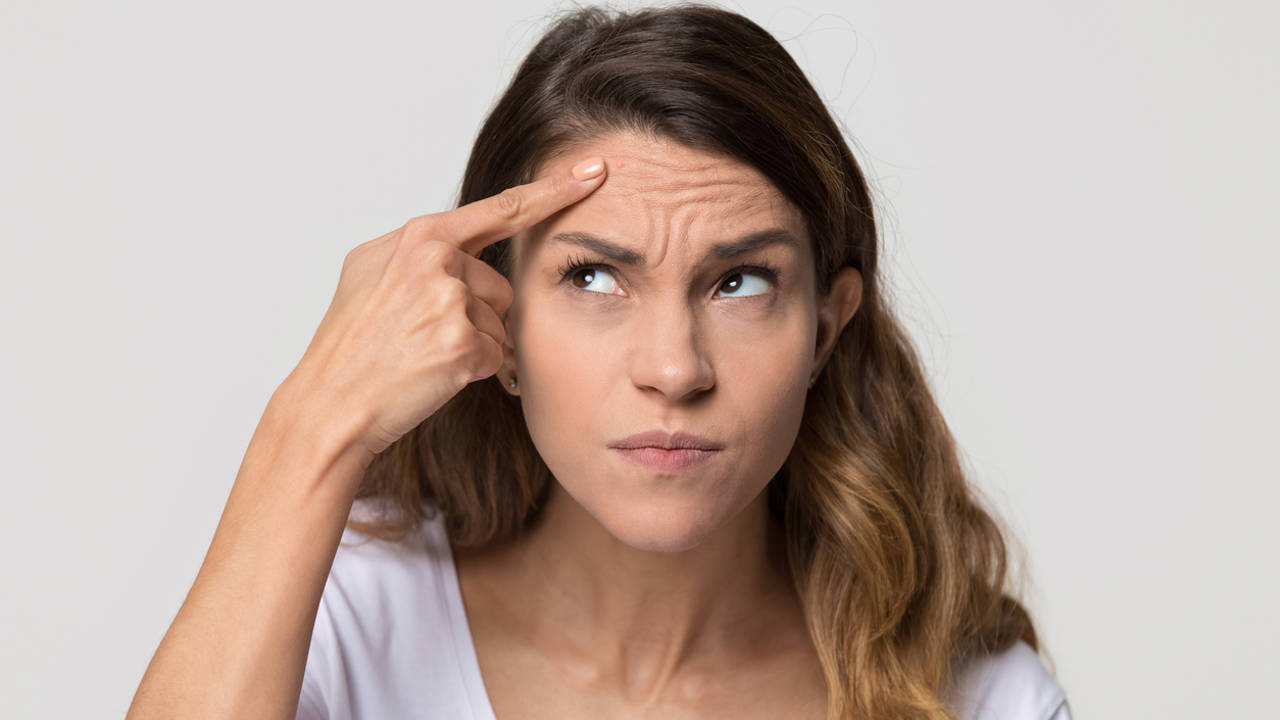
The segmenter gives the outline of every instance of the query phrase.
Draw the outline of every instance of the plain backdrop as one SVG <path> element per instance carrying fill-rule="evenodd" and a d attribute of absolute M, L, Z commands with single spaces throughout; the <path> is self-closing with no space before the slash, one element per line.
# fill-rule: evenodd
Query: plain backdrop
<path fill-rule="evenodd" d="M 847 132 L 877 194 L 888 279 L 971 470 L 1027 553 L 1027 598 L 1078 718 L 1189 718 L 1255 716 L 1274 711 L 1274 681 L 1280 677 L 1276 524 L 1277 270 L 1280 97 L 1273 4 L 1198 0 L 916 2 L 726 2 L 773 32 L 803 67 Z M 120 717 L 198 570 L 252 432 L 271 393 L 296 364 L 329 303 L 347 250 L 420 214 L 451 208 L 469 149 L 484 116 L 560 3 L 5 2 L 0 7 L 0 261 L 2 466 L 0 700 L 4 717 Z"/>

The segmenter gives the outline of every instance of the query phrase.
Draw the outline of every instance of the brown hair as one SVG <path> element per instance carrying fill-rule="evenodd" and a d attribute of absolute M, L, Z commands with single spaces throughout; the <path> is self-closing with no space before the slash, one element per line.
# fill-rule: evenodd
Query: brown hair
<path fill-rule="evenodd" d="M 710 6 L 691 4 L 623 13 L 595 8 L 576 9 L 560 17 L 531 51 L 478 132 L 457 202 L 462 205 L 532 180 L 539 165 L 585 140 L 612 131 L 643 132 L 741 161 L 759 170 L 801 211 L 814 246 L 818 292 L 826 297 L 836 270 L 853 265 L 863 277 L 863 300 L 808 395 L 801 427 L 792 452 L 767 489 L 770 508 L 783 522 L 793 578 L 828 685 L 829 717 L 949 718 L 942 698 L 952 685 L 951 669 L 969 657 L 1005 649 L 1020 639 L 1039 649 L 1033 625 L 1023 606 L 1006 592 L 1008 553 L 1000 528 L 967 481 L 954 439 L 932 397 L 916 349 L 891 313 L 877 268 L 878 234 L 867 184 L 835 121 L 790 55 L 767 31 L 740 15 Z M 373 459 L 357 497 L 382 499 L 397 512 L 377 520 L 347 523 L 353 530 L 398 541 L 438 507 L 455 546 L 474 546 L 513 537 L 536 515 L 552 477 L 529 437 L 519 404 L 493 378 L 470 384 L 422 424 Z M 510 277 L 509 238 L 486 248 L 481 258 Z"/>

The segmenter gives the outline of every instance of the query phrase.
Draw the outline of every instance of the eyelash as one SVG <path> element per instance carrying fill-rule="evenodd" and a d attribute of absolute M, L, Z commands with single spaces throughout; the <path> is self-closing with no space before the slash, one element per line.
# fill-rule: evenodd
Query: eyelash
<path fill-rule="evenodd" d="M 575 256 L 571 256 L 565 264 L 556 269 L 561 282 L 568 282 L 571 276 L 583 269 L 602 269 L 612 272 L 617 272 L 614 268 L 607 264 L 591 261 L 585 258 Z M 765 262 L 755 265 L 741 265 L 733 268 L 722 277 L 720 284 L 727 278 L 745 271 L 765 277 L 776 289 L 781 272 L 777 267 Z M 602 294 L 577 288 L 571 284 L 572 289 L 597 295 Z M 761 296 L 746 296 L 744 299 Z"/>

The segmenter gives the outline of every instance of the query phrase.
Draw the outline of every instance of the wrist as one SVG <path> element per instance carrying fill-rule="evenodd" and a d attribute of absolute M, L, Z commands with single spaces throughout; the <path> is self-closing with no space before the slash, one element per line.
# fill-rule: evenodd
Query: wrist
<path fill-rule="evenodd" d="M 358 467 L 361 476 L 374 457 L 364 442 L 364 420 L 361 412 L 343 399 L 325 391 L 322 383 L 314 383 L 301 376 L 291 374 L 274 392 L 264 413 L 263 424 L 270 428 L 270 434 L 298 453 L 328 466 L 342 466 L 350 470 Z"/>

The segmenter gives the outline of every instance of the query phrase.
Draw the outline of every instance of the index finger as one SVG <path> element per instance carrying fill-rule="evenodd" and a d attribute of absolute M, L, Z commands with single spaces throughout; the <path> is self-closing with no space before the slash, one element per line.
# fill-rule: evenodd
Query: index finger
<path fill-rule="evenodd" d="M 594 157 L 582 161 L 569 168 L 562 165 L 533 182 L 512 187 L 496 195 L 479 200 L 440 214 L 439 219 L 444 222 L 454 242 L 467 253 L 476 256 L 488 245 L 511 236 L 524 229 L 541 221 L 563 208 L 583 198 L 599 186 L 606 175 L 604 158 Z"/>

